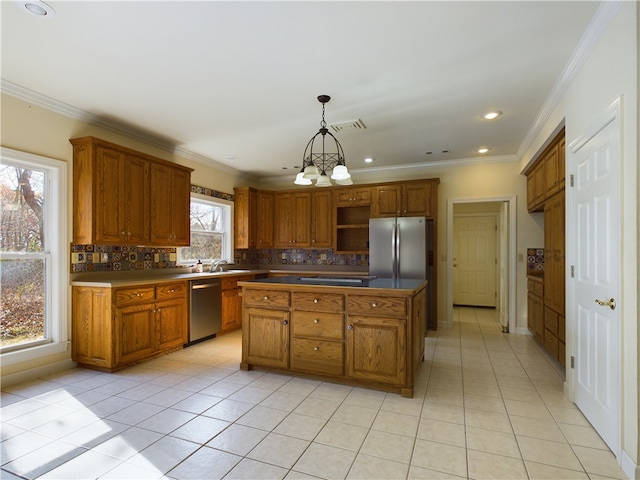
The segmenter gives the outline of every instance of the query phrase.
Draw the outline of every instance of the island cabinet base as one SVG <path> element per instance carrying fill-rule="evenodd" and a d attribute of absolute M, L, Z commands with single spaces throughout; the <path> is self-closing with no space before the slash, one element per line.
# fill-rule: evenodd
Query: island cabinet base
<path fill-rule="evenodd" d="M 426 301 L 426 282 L 417 282 L 413 289 L 344 287 L 260 282 L 239 282 L 242 288 L 243 308 L 243 344 L 241 369 L 285 372 L 298 376 L 398 393 L 405 397 L 413 397 L 415 376 L 424 360 L 424 349 Z"/>

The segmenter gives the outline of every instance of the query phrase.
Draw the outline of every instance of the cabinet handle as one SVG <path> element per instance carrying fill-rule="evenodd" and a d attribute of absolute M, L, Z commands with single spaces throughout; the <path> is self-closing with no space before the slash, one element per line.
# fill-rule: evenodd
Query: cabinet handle
<path fill-rule="evenodd" d="M 348 331 L 349 330 L 353 330 L 353 324 L 352 326 L 351 324 L 347 326 Z"/>
<path fill-rule="evenodd" d="M 317 324 L 319 323 L 319 319 L 314 319 L 314 323 Z"/>
<path fill-rule="evenodd" d="M 176 291 L 176 289 L 172 289 L 168 290 L 168 293 L 175 293 Z"/>
<path fill-rule="evenodd" d="M 282 324 L 286 326 L 287 324 L 288 326 L 288 320 L 284 320 L 283 319 Z"/>
<path fill-rule="evenodd" d="M 141 293 L 134 293 L 136 294 L 131 294 L 131 297 L 134 298 L 138 298 L 143 296 L 143 294 Z"/>

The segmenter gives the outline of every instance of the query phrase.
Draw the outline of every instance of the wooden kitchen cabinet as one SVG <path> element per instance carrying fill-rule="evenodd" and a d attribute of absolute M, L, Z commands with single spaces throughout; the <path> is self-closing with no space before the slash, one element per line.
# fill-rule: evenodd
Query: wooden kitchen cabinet
<path fill-rule="evenodd" d="M 277 192 L 274 196 L 275 224 L 275 247 L 280 248 L 303 248 L 311 246 L 311 192 L 307 192 L 293 193 L 289 192 L 281 193 Z"/>
<path fill-rule="evenodd" d="M 70 140 L 73 146 L 73 244 L 169 246 L 189 245 L 190 169 L 93 137 L 83 137 Z M 152 172 L 159 167 L 165 168 L 172 179 L 168 190 L 166 184 L 158 185 L 152 178 Z M 163 231 L 163 223 L 169 221 L 179 226 L 170 228 L 175 236 L 170 236 Z M 158 188 L 164 198 L 158 202 Z"/>
<path fill-rule="evenodd" d="M 190 242 L 190 173 L 161 164 L 151 164 L 151 240 L 154 245 L 188 246 Z"/>
<path fill-rule="evenodd" d="M 371 188 L 368 186 L 355 186 L 351 187 L 339 187 L 335 189 L 335 202 L 337 207 L 363 206 L 367 206 L 371 204 Z"/>
<path fill-rule="evenodd" d="M 548 146 L 544 149 L 525 173 L 527 180 L 527 208 L 529 212 L 540 212 L 544 210 L 545 202 L 557 193 L 564 190 L 565 186 L 565 131 L 563 128 L 551 141 Z"/>
<path fill-rule="evenodd" d="M 543 341 L 544 333 L 544 285 L 542 277 L 528 276 L 527 308 L 528 328 L 533 335 L 541 342 Z"/>
<path fill-rule="evenodd" d="M 437 181 L 430 180 L 426 181 L 405 182 L 372 186 L 372 217 L 419 216 L 424 216 L 428 218 L 433 218 L 436 214 L 437 188 Z"/>
<path fill-rule="evenodd" d="M 255 248 L 257 239 L 258 211 L 257 213 L 258 197 L 258 193 L 256 189 L 249 187 L 244 187 L 240 188 L 234 188 L 234 248 L 241 249 Z"/>
<path fill-rule="evenodd" d="M 311 225 L 311 242 L 310 246 L 314 248 L 332 248 L 333 244 L 333 213 L 332 194 L 330 190 L 312 191 L 310 207 Z"/>
<path fill-rule="evenodd" d="M 221 278 L 222 294 L 222 332 L 225 333 L 242 328 L 242 299 L 240 295 L 240 289 L 237 284 L 238 281 L 244 281 L 253 279 L 256 275 L 250 274 L 249 275 L 233 276 L 226 276 Z"/>
<path fill-rule="evenodd" d="M 404 396 L 412 397 L 415 374 L 424 359 L 424 347 L 426 300 L 425 284 L 418 284 L 417 290 L 371 289 L 367 295 L 360 293 L 364 287 L 352 287 L 316 285 L 295 285 L 255 282 L 241 283 L 243 302 L 243 350 L 241 368 L 245 370 L 264 367 L 333 379 L 340 379 L 349 383 L 397 392 Z"/>
<path fill-rule="evenodd" d="M 153 285 L 114 288 L 106 287 L 72 286 L 72 359 L 80 365 L 107 371 L 114 371 L 129 365 L 182 347 L 187 339 L 187 282 L 172 282 Z"/>
<path fill-rule="evenodd" d="M 258 248 L 271 248 L 273 244 L 274 218 L 274 196 L 273 192 L 262 191 L 258 191 L 257 198 L 257 206 L 256 210 L 257 218 L 257 236 L 256 243 Z"/>

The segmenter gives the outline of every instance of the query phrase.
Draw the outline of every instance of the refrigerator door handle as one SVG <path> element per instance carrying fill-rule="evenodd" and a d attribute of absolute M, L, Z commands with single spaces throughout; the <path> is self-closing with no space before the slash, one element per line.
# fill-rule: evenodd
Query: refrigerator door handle
<path fill-rule="evenodd" d="M 401 259 L 401 229 L 400 224 L 396 223 L 396 252 L 395 256 L 396 262 L 396 266 L 394 278 L 400 278 L 401 272 L 400 273 Z"/>
<path fill-rule="evenodd" d="M 396 277 L 398 265 L 397 260 L 397 252 L 398 248 L 397 241 L 397 223 L 394 223 L 392 229 L 391 249 L 392 249 L 391 255 L 392 261 L 392 278 Z"/>

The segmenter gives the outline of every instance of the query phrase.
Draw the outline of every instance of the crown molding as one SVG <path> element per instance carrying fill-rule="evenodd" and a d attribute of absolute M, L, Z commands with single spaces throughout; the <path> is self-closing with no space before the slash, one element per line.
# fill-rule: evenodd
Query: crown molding
<path fill-rule="evenodd" d="M 61 115 L 114 132 L 159 148 L 181 157 L 216 169 L 234 175 L 247 175 L 234 168 L 179 146 L 174 142 L 153 134 L 123 124 L 119 122 L 101 117 L 13 83 L 0 78 L 0 92 Z"/>
<path fill-rule="evenodd" d="M 542 131 L 544 126 L 550 119 L 552 114 L 599 41 L 606 31 L 608 26 L 617 13 L 625 1 L 602 1 L 592 19 L 562 72 L 555 83 L 531 127 L 521 143 L 516 154 L 521 160 L 534 143 L 536 139 Z"/>

